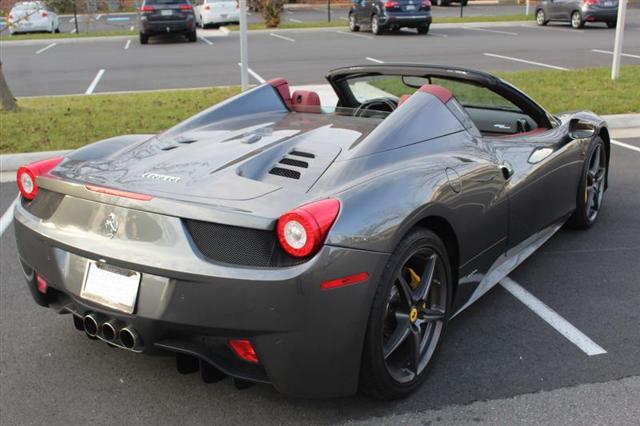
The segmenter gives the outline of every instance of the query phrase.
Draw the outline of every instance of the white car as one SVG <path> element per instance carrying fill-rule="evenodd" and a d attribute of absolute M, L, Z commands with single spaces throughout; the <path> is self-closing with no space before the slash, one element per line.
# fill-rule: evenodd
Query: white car
<path fill-rule="evenodd" d="M 200 27 L 205 28 L 209 25 L 217 25 L 225 23 L 235 23 L 239 22 L 239 6 L 237 0 L 197 0 L 195 8 L 196 22 Z"/>
<path fill-rule="evenodd" d="M 33 32 L 44 32 L 59 33 L 59 20 L 58 15 L 49 9 L 43 2 L 37 1 L 17 2 L 11 10 L 8 19 L 10 34 Z"/>

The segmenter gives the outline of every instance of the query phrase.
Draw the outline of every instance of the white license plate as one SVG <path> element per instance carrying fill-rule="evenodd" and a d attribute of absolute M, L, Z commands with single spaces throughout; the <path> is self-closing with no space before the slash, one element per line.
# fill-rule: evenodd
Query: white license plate
<path fill-rule="evenodd" d="M 90 262 L 87 268 L 83 285 L 80 296 L 85 299 L 129 314 L 133 312 L 136 301 L 141 277 L 140 273 L 123 269 L 100 263 Z"/>
<path fill-rule="evenodd" d="M 409 11 L 411 10 L 415 10 L 416 8 L 416 6 L 414 5 L 407 5 L 405 9 L 405 10 Z"/>
<path fill-rule="evenodd" d="M 161 10 L 161 15 L 164 16 L 171 16 L 173 12 L 172 10 Z"/>
<path fill-rule="evenodd" d="M 609 7 L 613 6 L 613 2 L 611 1 L 605 1 L 604 4 L 605 7 Z"/>

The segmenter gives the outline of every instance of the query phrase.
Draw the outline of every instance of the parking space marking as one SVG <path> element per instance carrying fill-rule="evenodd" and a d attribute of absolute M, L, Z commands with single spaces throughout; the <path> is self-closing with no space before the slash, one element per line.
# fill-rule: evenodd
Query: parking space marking
<path fill-rule="evenodd" d="M 134 26 L 132 26 L 134 25 L 130 26 L 130 31 L 133 31 L 134 30 Z"/>
<path fill-rule="evenodd" d="M 508 277 L 506 277 L 500 282 L 501 286 L 540 317 L 552 327 L 589 356 L 599 355 L 608 353 L 604 349 L 549 307 L 530 293 L 517 283 Z"/>
<path fill-rule="evenodd" d="M 592 49 L 593 52 L 605 54 L 612 55 L 615 53 L 611 51 L 609 51 L 596 49 Z M 640 59 L 640 55 L 636 55 L 630 54 L 621 53 L 621 56 L 633 58 Z"/>
<path fill-rule="evenodd" d="M 72 34 L 76 33 L 76 29 L 74 29 L 76 28 L 72 29 L 70 33 Z"/>
<path fill-rule="evenodd" d="M 198 38 L 199 38 L 203 41 L 209 45 L 213 45 L 213 43 L 205 37 L 203 36 L 198 36 Z"/>
<path fill-rule="evenodd" d="M 369 57 L 365 57 L 366 60 L 370 61 L 375 63 L 382 64 L 385 62 L 374 58 Z"/>
<path fill-rule="evenodd" d="M 55 44 L 57 43 L 52 43 L 47 46 L 35 52 L 36 55 L 41 53 L 57 45 Z"/>
<path fill-rule="evenodd" d="M 484 29 L 486 28 L 466 27 L 464 26 L 460 28 L 462 28 L 467 30 L 480 31 L 488 32 L 506 35 L 518 36 L 518 33 L 510 32 L 506 31 L 494 30 Z"/>
<path fill-rule="evenodd" d="M 226 36 L 228 36 L 230 32 L 230 31 L 227 27 L 223 26 L 221 26 L 218 30 Z"/>
<path fill-rule="evenodd" d="M 273 33 L 268 34 L 273 37 L 279 38 L 290 42 L 295 42 L 295 40 L 291 38 L 277 34 Z"/>
<path fill-rule="evenodd" d="M 289 18 L 288 20 L 295 23 L 302 23 L 303 21 L 296 19 L 292 18 Z"/>
<path fill-rule="evenodd" d="M 448 34 L 439 33 L 429 32 L 428 34 L 433 36 L 440 37 L 448 37 Z"/>
<path fill-rule="evenodd" d="M 250 68 L 247 68 L 249 74 L 255 78 L 258 82 L 262 84 L 266 82 L 266 80 L 264 79 L 258 74 Z M 241 67 L 243 65 L 240 63 L 237 65 Z"/>
<path fill-rule="evenodd" d="M 19 196 L 14 199 L 14 200 L 9 207 L 0 218 L 0 236 L 2 236 L 11 223 L 13 219 L 13 213 L 15 206 L 19 200 Z"/>
<path fill-rule="evenodd" d="M 557 28 L 546 26 L 542 27 L 542 26 L 520 25 L 520 27 L 531 29 L 538 29 L 548 31 L 546 30 L 557 31 L 565 32 L 578 33 L 583 33 L 586 31 L 582 30 L 578 30 L 565 28 Z"/>
<path fill-rule="evenodd" d="M 373 40 L 372 39 L 375 37 L 371 36 L 367 36 L 367 35 L 350 32 L 341 31 L 337 31 L 335 32 L 341 34 L 345 35 L 349 35 L 351 36 L 369 39 Z"/>
<path fill-rule="evenodd" d="M 566 68 L 537 62 L 506 56 L 489 53 L 482 53 L 486 56 L 493 57 L 508 60 L 535 65 L 548 68 L 559 70 L 567 71 L 570 69 Z"/>
<path fill-rule="evenodd" d="M 105 71 L 104 69 L 100 69 L 88 88 L 87 89 L 84 95 L 88 95 L 92 94 L 103 75 Z"/>
<path fill-rule="evenodd" d="M 100 20 L 102 16 L 102 14 L 98 14 L 95 18 L 96 21 Z"/>
<path fill-rule="evenodd" d="M 640 152 L 640 148 L 637 147 L 632 145 L 628 144 L 615 140 L 611 140 L 611 143 L 615 145 L 629 149 L 635 151 Z"/>
<path fill-rule="evenodd" d="M 348 18 L 346 17 L 340 17 L 341 20 L 348 21 Z"/>
<path fill-rule="evenodd" d="M 129 48 L 131 44 L 131 40 L 130 39 L 128 40 L 127 41 L 124 47 L 125 50 L 129 49 Z"/>

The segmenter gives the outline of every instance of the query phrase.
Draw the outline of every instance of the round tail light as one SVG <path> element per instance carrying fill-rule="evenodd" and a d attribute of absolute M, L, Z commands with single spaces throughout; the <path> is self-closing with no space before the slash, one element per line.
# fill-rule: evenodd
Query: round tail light
<path fill-rule="evenodd" d="M 316 253 L 323 243 L 340 210 L 340 202 L 336 199 L 327 199 L 304 205 L 284 214 L 279 218 L 276 229 L 279 242 L 283 249 L 290 255 L 297 258 L 304 258 Z"/>
<path fill-rule="evenodd" d="M 63 160 L 62 156 L 36 162 L 20 167 L 17 172 L 16 179 L 18 188 L 22 196 L 31 201 L 37 195 L 38 189 L 36 179 L 38 176 L 47 174 Z"/>

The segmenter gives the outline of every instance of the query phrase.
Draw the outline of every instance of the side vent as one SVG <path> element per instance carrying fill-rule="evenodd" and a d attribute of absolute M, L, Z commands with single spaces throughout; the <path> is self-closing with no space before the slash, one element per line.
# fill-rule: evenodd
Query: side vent
<path fill-rule="evenodd" d="M 284 158 L 278 163 L 282 164 L 289 165 L 302 168 L 308 168 L 308 162 L 289 158 Z"/>
<path fill-rule="evenodd" d="M 280 176 L 292 179 L 300 179 L 301 173 L 297 171 L 289 169 L 287 169 L 279 167 L 274 167 L 268 172 L 271 174 Z"/>

